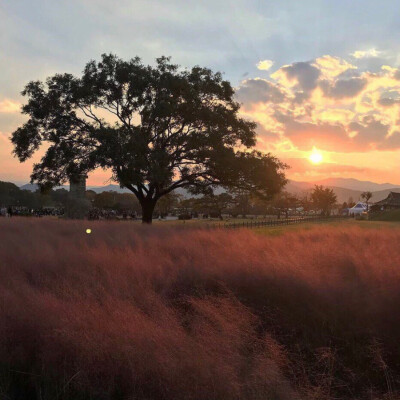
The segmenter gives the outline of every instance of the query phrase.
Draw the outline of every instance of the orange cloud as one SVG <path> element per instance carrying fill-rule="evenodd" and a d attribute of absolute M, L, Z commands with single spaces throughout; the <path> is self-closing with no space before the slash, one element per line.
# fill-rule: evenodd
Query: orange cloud
<path fill-rule="evenodd" d="M 270 75 L 270 79 L 253 78 L 243 81 L 237 91 L 237 97 L 242 103 L 247 116 L 261 122 L 264 132 L 273 132 L 283 144 L 289 142 L 299 150 L 310 150 L 314 146 L 326 151 L 343 152 L 363 152 L 378 149 L 384 151 L 400 149 L 399 117 L 400 111 L 400 71 L 395 68 L 385 65 L 377 72 L 359 71 L 356 65 L 338 57 L 326 55 L 313 60 L 285 65 Z"/>
<path fill-rule="evenodd" d="M 21 108 L 21 104 L 11 100 L 7 99 L 0 101 L 0 113 L 16 113 L 20 112 Z"/>

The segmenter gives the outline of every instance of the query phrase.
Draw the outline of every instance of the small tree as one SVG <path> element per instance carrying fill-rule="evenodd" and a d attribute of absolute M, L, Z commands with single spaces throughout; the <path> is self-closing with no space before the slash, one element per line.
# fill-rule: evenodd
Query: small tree
<path fill-rule="evenodd" d="M 160 198 L 160 199 L 157 203 L 155 210 L 160 216 L 163 216 L 167 215 L 172 212 L 174 208 L 178 206 L 179 202 L 182 198 L 182 195 L 172 192 L 164 196 Z"/>
<path fill-rule="evenodd" d="M 228 193 L 222 193 L 218 195 L 211 194 L 204 196 L 196 201 L 196 208 L 211 215 L 212 214 L 216 214 L 222 220 L 222 213 L 230 207 L 230 206 L 234 204 L 234 200 L 232 196 Z"/>
<path fill-rule="evenodd" d="M 367 205 L 367 211 L 369 211 L 369 201 L 372 197 L 373 196 L 371 192 L 370 191 L 366 191 L 362 193 L 361 196 L 362 199 L 365 200 L 365 201 Z"/>
<path fill-rule="evenodd" d="M 289 209 L 298 207 L 300 203 L 300 201 L 296 196 L 285 191 L 283 191 L 275 196 L 272 202 L 273 207 L 278 210 L 277 217 L 279 220 L 281 216 L 282 211 L 284 213 L 286 218 L 288 218 L 289 214 Z"/>
<path fill-rule="evenodd" d="M 330 215 L 331 209 L 335 205 L 337 201 L 337 197 L 333 190 L 329 188 L 325 188 L 321 185 L 315 185 L 315 186 L 311 194 L 311 198 L 317 209 L 321 210 L 321 215 Z"/>
<path fill-rule="evenodd" d="M 314 205 L 312 200 L 310 191 L 308 190 L 303 192 L 302 192 L 299 197 L 299 203 L 305 212 L 310 212 L 308 211 L 312 210 Z"/>
<path fill-rule="evenodd" d="M 155 67 L 143 65 L 138 57 L 126 62 L 111 54 L 104 55 L 99 63 L 92 61 L 87 64 L 81 77 L 75 77 L 70 74 L 58 74 L 48 78 L 45 83 L 38 81 L 28 83 L 22 93 L 29 100 L 23 107 L 23 113 L 29 116 L 29 120 L 12 134 L 14 152 L 22 162 L 28 159 L 43 143 L 47 142 L 47 151 L 39 163 L 35 165 L 30 179 L 44 188 L 60 185 L 76 174 L 87 173 L 99 167 L 111 171 L 113 180 L 134 193 L 142 207 L 142 222 L 151 223 L 154 209 L 158 200 L 175 189 L 185 187 L 193 193 L 208 193 L 217 186 L 229 188 L 241 188 L 268 198 L 279 192 L 286 182 L 283 170 L 286 166 L 270 155 L 251 150 L 256 143 L 255 124 L 238 116 L 240 106 L 234 99 L 234 91 L 230 83 L 222 79 L 222 75 L 197 66 L 189 70 L 181 70 L 165 57 L 159 58 Z"/>

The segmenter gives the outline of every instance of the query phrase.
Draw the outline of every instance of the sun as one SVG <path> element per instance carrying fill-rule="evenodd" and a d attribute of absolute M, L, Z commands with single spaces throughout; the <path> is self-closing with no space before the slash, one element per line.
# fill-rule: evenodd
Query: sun
<path fill-rule="evenodd" d="M 311 154 L 310 154 L 308 158 L 309 158 L 310 162 L 314 164 L 320 164 L 323 160 L 323 156 L 321 152 L 319 151 L 314 147 Z"/>

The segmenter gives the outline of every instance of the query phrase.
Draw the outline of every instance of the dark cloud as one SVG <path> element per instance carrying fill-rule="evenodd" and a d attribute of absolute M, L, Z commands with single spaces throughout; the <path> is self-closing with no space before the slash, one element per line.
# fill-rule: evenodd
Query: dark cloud
<path fill-rule="evenodd" d="M 348 127 L 352 131 L 358 133 L 354 138 L 353 136 L 353 141 L 358 144 L 362 148 L 369 144 L 373 144 L 377 145 L 384 140 L 389 131 L 389 125 L 384 124 L 373 117 L 367 116 L 363 118 L 362 123 L 354 122 L 350 123 Z"/>
<path fill-rule="evenodd" d="M 378 104 L 385 107 L 390 107 L 396 104 L 398 104 L 400 103 L 400 99 L 397 99 L 389 98 L 382 97 L 378 100 Z"/>
<path fill-rule="evenodd" d="M 349 68 L 344 71 L 340 73 L 337 77 L 337 79 L 347 79 L 360 77 L 360 73 L 357 69 L 353 68 Z"/>
<path fill-rule="evenodd" d="M 245 105 L 263 102 L 282 103 L 285 99 L 285 95 L 281 89 L 275 84 L 263 79 L 249 79 L 242 82 L 239 88 L 236 92 L 237 99 Z"/>
<path fill-rule="evenodd" d="M 354 77 L 356 78 L 344 79 L 339 79 L 333 83 L 328 82 L 330 81 L 325 80 L 320 83 L 320 86 L 325 96 L 336 99 L 350 98 L 355 96 L 361 92 L 367 83 L 367 79 Z"/>
<path fill-rule="evenodd" d="M 388 137 L 387 137 L 376 146 L 380 150 L 393 150 L 400 149 L 400 133 L 399 131 L 395 131 Z"/>
<path fill-rule="evenodd" d="M 385 107 L 390 107 L 396 104 L 400 104 L 400 93 L 396 91 L 390 91 L 382 94 L 379 100 L 378 99 L 378 104 Z"/>
<path fill-rule="evenodd" d="M 282 71 L 284 71 L 286 75 L 290 80 L 294 78 L 298 81 L 298 85 L 301 90 L 305 92 L 308 92 L 316 88 L 318 80 L 321 74 L 320 70 L 309 62 L 296 62 L 288 66 L 282 67 Z"/>
<path fill-rule="evenodd" d="M 292 100 L 294 104 L 301 104 L 305 102 L 309 97 L 309 93 L 307 92 L 299 92 L 299 91 L 295 93 L 294 98 L 293 100 Z"/>

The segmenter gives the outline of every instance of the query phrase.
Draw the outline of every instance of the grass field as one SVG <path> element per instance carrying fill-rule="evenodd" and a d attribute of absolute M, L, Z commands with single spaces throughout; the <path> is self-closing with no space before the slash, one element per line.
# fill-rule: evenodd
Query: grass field
<path fill-rule="evenodd" d="M 322 224 L 315 223 L 253 230 L 207 230 L 168 226 L 145 227 L 127 223 L 15 219 L 0 219 L 0 399 L 144 399 L 215 399 L 262 400 L 317 399 L 398 399 L 400 378 L 400 323 L 398 310 L 400 306 L 400 224 L 364 221 L 351 221 Z"/>

